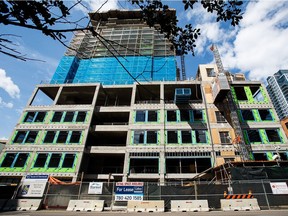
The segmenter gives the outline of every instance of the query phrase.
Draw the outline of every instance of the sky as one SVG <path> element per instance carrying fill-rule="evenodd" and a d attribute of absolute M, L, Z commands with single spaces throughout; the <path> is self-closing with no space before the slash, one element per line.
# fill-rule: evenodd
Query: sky
<path fill-rule="evenodd" d="M 288 69 L 288 1 L 272 0 L 244 1 L 243 12 L 243 18 L 237 27 L 233 27 L 228 23 L 216 22 L 216 16 L 205 11 L 200 4 L 196 5 L 193 10 L 189 9 L 184 12 L 182 1 L 165 1 L 163 2 L 176 9 L 180 26 L 189 23 L 195 27 L 201 29 L 201 35 L 196 42 L 195 58 L 188 54 L 185 58 L 186 76 L 189 78 L 195 78 L 196 71 L 199 64 L 205 64 L 214 63 L 213 56 L 209 48 L 213 44 L 217 45 L 219 51 L 221 56 L 224 68 L 233 72 L 243 72 L 248 80 L 259 80 L 264 82 L 269 75 L 272 75 L 280 69 Z M 19 35 L 11 38 L 17 46 L 17 50 L 28 57 L 37 59 L 42 61 L 22 61 L 0 54 L 0 139 L 8 139 L 12 134 L 13 129 L 19 120 L 20 116 L 37 84 L 49 82 L 56 69 L 58 64 L 66 49 L 63 45 L 44 35 L 39 32 L 17 27 L 0 25 L 1 33 Z M 104 0 L 95 0 L 93 1 L 85 0 L 86 8 L 78 6 L 73 9 L 69 19 L 75 20 L 86 15 L 88 11 L 97 11 Z M 134 9 L 130 4 L 123 0 L 108 0 L 106 4 L 101 8 L 101 12 L 111 9 Z M 69 33 L 65 42 L 69 43 L 73 35 Z M 65 1 L 65 5 L 71 5 L 76 1 Z M 88 19 L 84 19 L 81 24 L 85 25 L 88 23 Z"/>

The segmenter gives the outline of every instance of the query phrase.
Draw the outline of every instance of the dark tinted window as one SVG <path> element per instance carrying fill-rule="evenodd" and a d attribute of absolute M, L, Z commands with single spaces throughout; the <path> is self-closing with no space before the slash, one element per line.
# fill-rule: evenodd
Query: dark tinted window
<path fill-rule="evenodd" d="M 62 168 L 72 168 L 74 163 L 75 155 L 76 154 L 65 154 L 65 156 L 62 166 Z"/>
<path fill-rule="evenodd" d="M 45 167 L 45 165 L 48 155 L 48 153 L 42 153 L 38 154 L 37 158 L 34 164 L 34 167 L 37 168 Z"/>
<path fill-rule="evenodd" d="M 61 158 L 61 154 L 55 153 L 54 152 L 51 156 L 48 166 L 50 168 L 56 168 L 60 165 L 59 164 Z"/>
<path fill-rule="evenodd" d="M 26 162 L 29 155 L 28 153 L 19 153 L 19 154 L 15 162 L 14 167 L 24 167 Z"/>
<path fill-rule="evenodd" d="M 18 153 L 7 153 L 1 165 L 1 167 L 11 167 L 11 165 L 12 165 L 15 158 L 17 154 Z"/>

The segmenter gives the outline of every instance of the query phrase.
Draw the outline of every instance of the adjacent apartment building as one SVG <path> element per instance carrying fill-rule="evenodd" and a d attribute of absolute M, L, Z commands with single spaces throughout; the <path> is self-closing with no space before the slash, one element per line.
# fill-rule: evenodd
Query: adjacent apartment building
<path fill-rule="evenodd" d="M 288 138 L 288 70 L 280 70 L 272 76 L 267 77 L 267 90 L 274 106 L 286 135 Z"/>
<path fill-rule="evenodd" d="M 192 179 L 207 169 L 232 161 L 255 160 L 272 160 L 276 151 L 287 161 L 287 140 L 264 85 L 257 81 L 247 81 L 242 74 L 219 73 L 217 65 L 199 65 L 195 80 L 181 80 L 177 68 L 175 50 L 171 49 L 171 44 L 156 30 L 147 26 L 141 19 L 141 13 L 137 11 L 113 11 L 90 14 L 91 22 L 98 34 L 96 38 L 88 32 L 78 32 L 70 43 L 74 50 L 67 50 L 50 82 L 37 85 L 3 151 L 0 155 L 0 182 L 19 181 L 27 174 L 47 174 L 66 181 L 76 181 L 81 176 L 88 181 L 147 181 L 161 183 Z"/>
<path fill-rule="evenodd" d="M 267 90 L 280 120 L 285 119 L 283 118 L 288 117 L 288 70 L 280 70 L 272 76 L 267 77 Z"/>

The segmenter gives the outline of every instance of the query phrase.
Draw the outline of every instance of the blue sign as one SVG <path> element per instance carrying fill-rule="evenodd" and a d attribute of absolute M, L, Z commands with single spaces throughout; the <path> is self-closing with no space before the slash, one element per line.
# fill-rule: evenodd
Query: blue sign
<path fill-rule="evenodd" d="M 115 194 L 129 194 L 133 195 L 137 194 L 142 195 L 144 190 L 143 188 L 145 187 L 142 186 L 116 186 L 115 189 Z"/>
<path fill-rule="evenodd" d="M 47 175 L 28 175 L 27 174 L 26 179 L 48 179 L 49 176 Z"/>

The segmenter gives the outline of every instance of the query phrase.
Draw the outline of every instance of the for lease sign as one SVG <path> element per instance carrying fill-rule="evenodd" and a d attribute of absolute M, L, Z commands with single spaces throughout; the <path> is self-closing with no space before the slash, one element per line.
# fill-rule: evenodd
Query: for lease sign
<path fill-rule="evenodd" d="M 144 188 L 144 183 L 142 182 L 118 182 L 117 184 L 116 182 L 115 193 L 115 201 L 125 201 L 134 200 L 141 201 L 143 200 Z"/>

